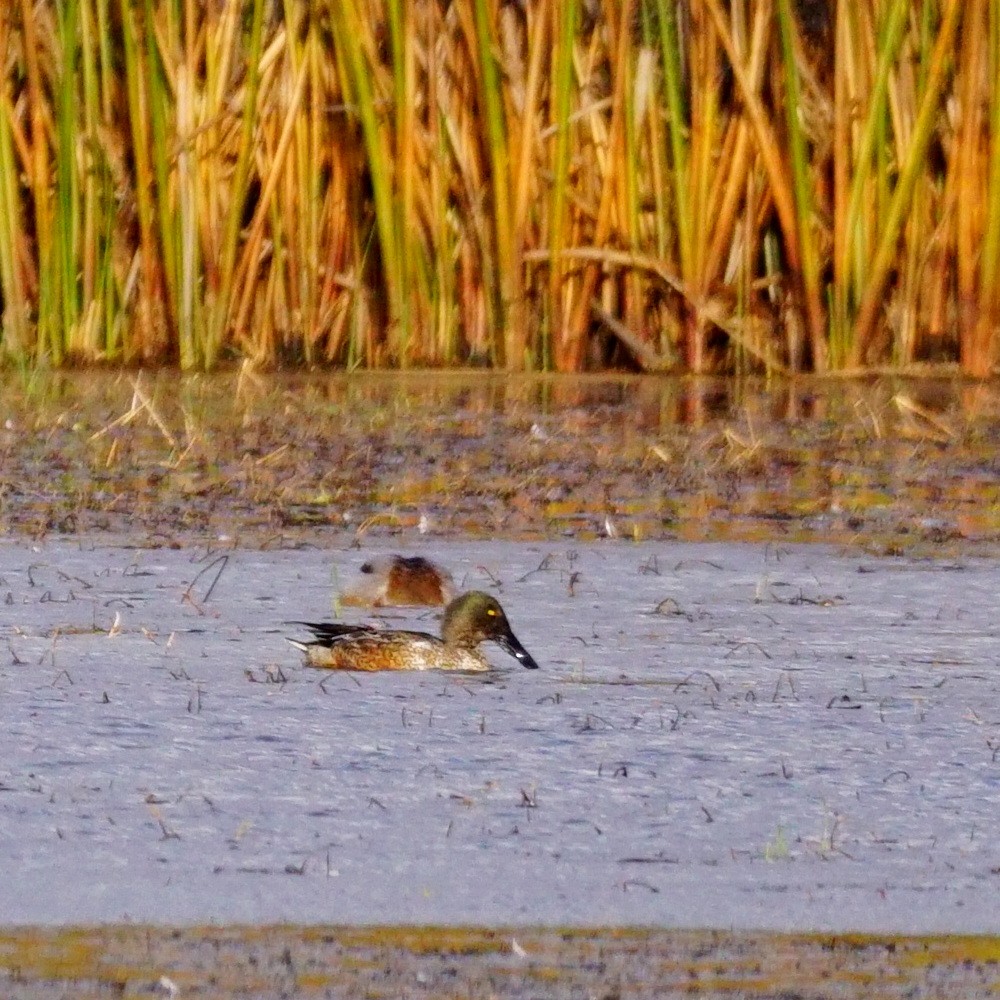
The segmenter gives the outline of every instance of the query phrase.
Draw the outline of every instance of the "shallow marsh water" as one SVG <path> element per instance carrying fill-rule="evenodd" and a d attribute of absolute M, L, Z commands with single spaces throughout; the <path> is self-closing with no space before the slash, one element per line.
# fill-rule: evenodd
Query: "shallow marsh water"
<path fill-rule="evenodd" d="M 494 648 L 495 676 L 341 675 L 307 670 L 284 639 L 286 619 L 327 617 L 333 592 L 386 543 L 337 550 L 147 549 L 87 540 L 0 544 L 4 634 L 9 653 L 0 667 L 0 910 L 6 923 L 158 922 L 564 924 L 998 933 L 996 817 L 1000 806 L 1000 682 L 996 662 L 998 566 L 993 561 L 880 558 L 818 546 L 599 542 L 437 542 L 403 550 L 441 558 L 464 587 L 493 589 L 541 670 L 528 672 Z M 384 620 L 437 629 L 434 614 L 392 612 Z"/>
<path fill-rule="evenodd" d="M 634 539 L 834 541 L 885 551 L 952 551 L 969 542 L 1000 555 L 1000 390 L 991 384 L 893 378 L 772 382 L 625 376 L 596 377 L 512 376 L 482 373 L 343 374 L 256 374 L 248 369 L 209 376 L 93 372 L 0 378 L 0 535 L 104 534 L 163 544 L 227 535 L 259 547 L 298 541 L 329 546 L 357 533 L 390 535 L 427 527 L 447 537 L 592 540 L 609 535 Z"/>

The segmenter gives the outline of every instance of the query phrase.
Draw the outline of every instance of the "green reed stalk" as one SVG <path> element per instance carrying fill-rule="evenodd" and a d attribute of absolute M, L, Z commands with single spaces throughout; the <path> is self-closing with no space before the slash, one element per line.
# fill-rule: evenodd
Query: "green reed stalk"
<path fill-rule="evenodd" d="M 553 336 L 561 340 L 568 316 L 563 304 L 567 269 L 563 254 L 570 241 L 567 206 L 568 177 L 571 148 L 571 130 L 570 117 L 573 89 L 573 52 L 578 16 L 578 0 L 562 0 L 552 5 L 552 16 L 556 23 L 553 32 L 556 40 L 552 84 L 553 124 L 555 128 L 555 142 L 552 157 L 552 180 L 549 217 L 549 252 L 550 256 L 548 322 L 543 331 L 541 365 L 546 368 L 554 366 L 554 353 L 560 350 L 560 344 L 553 345 Z"/>
<path fill-rule="evenodd" d="M 203 272 L 202 247 L 199 232 L 201 227 L 203 198 L 199 192 L 199 177 L 201 162 L 197 137 L 198 125 L 196 98 L 205 94 L 202 80 L 202 94 L 198 95 L 199 58 L 196 44 L 198 32 L 193 0 L 186 0 L 181 31 L 184 42 L 177 45 L 178 57 L 175 85 L 176 122 L 176 196 L 178 208 L 178 332 L 182 356 L 187 343 L 188 367 L 194 367 L 196 358 L 204 365 L 210 364 L 212 359 L 207 355 L 207 326 L 200 277 Z"/>
<path fill-rule="evenodd" d="M 179 0 L 160 0 L 156 7 L 153 0 L 145 0 L 144 35 L 145 94 L 150 115 L 151 161 L 155 187 L 155 226 L 160 264 L 164 282 L 163 295 L 169 327 L 177 339 L 182 368 L 191 368 L 197 360 L 191 325 L 182 324 L 183 307 L 180 275 L 182 271 L 180 230 L 186 215 L 179 210 L 171 181 L 174 173 L 174 155 L 173 142 L 177 135 L 176 127 L 171 129 L 171 111 L 176 102 L 167 74 L 167 63 L 176 71 L 181 49 Z M 185 87 L 182 69 L 180 85 Z"/>
<path fill-rule="evenodd" d="M 698 92 L 691 97 L 690 152 L 689 171 L 686 181 L 690 189 L 691 235 L 689 266 L 691 270 L 685 277 L 693 294 L 699 297 L 704 289 L 708 238 L 710 193 L 719 140 L 722 133 L 720 98 L 715 82 L 718 73 L 716 36 L 706 29 L 691 47 L 691 76 Z M 689 330 L 687 347 L 689 363 L 695 372 L 702 372 L 704 363 L 705 333 L 704 324 L 698 321 Z M 732 59 L 735 63 L 739 58 L 733 51 Z"/>
<path fill-rule="evenodd" d="M 719 11 L 719 25 L 713 32 L 702 8 L 692 26 L 688 45 L 690 86 L 690 142 L 687 175 L 683 181 L 688 187 L 688 206 L 690 221 L 687 272 L 682 276 L 691 299 L 685 310 L 683 345 L 686 364 L 694 373 L 703 373 L 708 365 L 707 353 L 708 325 L 702 313 L 696 306 L 705 296 L 711 279 L 707 266 L 712 228 L 716 222 L 711 210 L 713 182 L 725 166 L 719 164 L 719 142 L 726 132 L 717 83 L 719 67 L 719 48 L 723 30 L 730 41 L 727 53 L 736 73 L 741 70 L 741 58 L 725 25 L 726 17 Z"/>
<path fill-rule="evenodd" d="M 82 81 L 82 146 L 80 158 L 82 167 L 80 259 L 80 299 L 84 317 L 79 339 L 70 345 L 72 351 L 87 356 L 100 356 L 100 347 L 95 338 L 95 323 L 101 323 L 96 295 L 100 254 L 97 232 L 102 205 L 100 197 L 102 188 L 103 171 L 98 156 L 99 147 L 97 126 L 100 119 L 99 79 L 93 5 L 87 0 L 80 4 L 80 57 Z"/>
<path fill-rule="evenodd" d="M 112 55 L 111 0 L 96 0 L 96 42 L 98 55 L 99 79 L 97 89 L 99 100 L 99 108 L 100 120 L 106 125 L 110 125 L 113 113 L 114 88 L 117 82 Z"/>
<path fill-rule="evenodd" d="M 689 130 L 682 86 L 684 75 L 683 55 L 679 41 L 676 20 L 676 4 L 669 0 L 657 0 L 658 22 L 660 34 L 660 50 L 663 69 L 663 84 L 664 98 L 668 114 L 668 133 L 670 145 L 677 242 L 681 276 L 686 280 L 690 278 L 693 252 L 692 243 L 693 222 L 688 194 L 690 181 L 689 164 Z"/>
<path fill-rule="evenodd" d="M 76 166 L 77 116 L 76 66 L 79 53 L 78 29 L 79 23 L 78 0 L 68 0 L 65 6 L 58 7 L 56 12 L 59 53 L 56 111 L 56 124 L 54 250 L 54 288 L 58 314 L 58 324 L 51 332 L 49 344 L 53 363 L 60 364 L 68 347 L 75 341 L 80 313 L 80 305 L 77 281 L 78 250 L 80 238 L 80 189 Z"/>
<path fill-rule="evenodd" d="M 201 303 L 205 358 L 214 357 L 225 328 L 229 299 L 223 299 L 224 248 L 228 222 L 227 210 L 235 209 L 235 203 L 228 198 L 231 160 L 223 144 L 233 122 L 232 115 L 227 113 L 230 68 L 240 56 L 240 26 L 242 22 L 236 5 L 228 5 L 219 9 L 208 9 L 202 27 L 205 37 L 203 78 L 201 82 L 201 95 L 204 105 L 198 121 L 201 126 L 197 135 L 191 138 L 196 169 L 197 196 L 192 210 L 197 212 L 202 284 Z M 247 137 L 240 131 L 241 143 Z"/>
<path fill-rule="evenodd" d="M 620 174 L 621 193 L 619 199 L 626 239 L 629 246 L 637 249 L 643 246 L 640 217 L 641 187 L 639 173 L 642 165 L 641 120 L 646 116 L 646 105 L 651 87 L 653 65 L 644 49 L 640 49 L 638 56 L 630 49 L 628 61 L 618 69 L 625 74 L 629 85 L 624 88 L 623 129 L 623 157 Z M 644 276 L 639 272 L 632 270 L 621 276 L 624 295 L 623 310 L 627 323 L 632 330 L 641 329 L 643 322 L 641 305 Z"/>
<path fill-rule="evenodd" d="M 804 112 L 801 101 L 799 74 L 795 40 L 795 21 L 790 0 L 778 0 L 778 12 L 784 73 L 786 120 L 790 148 L 792 181 L 796 204 L 803 290 L 815 371 L 822 372 L 826 367 L 825 319 L 821 299 L 819 264 L 819 255 L 815 239 L 816 230 L 809 159 L 802 124 Z"/>
<path fill-rule="evenodd" d="M 320 59 L 322 53 L 320 36 L 314 19 L 310 19 L 309 31 L 305 41 L 302 56 L 308 67 L 308 91 L 311 96 L 306 114 L 301 117 L 297 137 L 296 162 L 297 166 L 296 185 L 305 215 L 304 223 L 297 228 L 300 238 L 299 252 L 303 265 L 299 281 L 299 307 L 302 317 L 300 327 L 304 350 L 308 356 L 318 336 L 320 323 L 319 313 L 321 297 L 321 246 L 320 215 L 323 195 L 321 169 L 324 157 L 323 104 L 325 97 L 321 86 Z"/>
<path fill-rule="evenodd" d="M 848 16 L 852 8 L 842 4 L 836 8 L 833 71 L 833 146 L 832 153 L 833 247 L 832 251 L 833 277 L 831 288 L 830 324 L 828 354 L 831 367 L 838 368 L 844 364 L 849 347 L 848 296 L 846 216 L 850 169 L 849 160 L 849 144 L 853 117 L 851 103 L 851 70 L 850 47 L 852 32 Z"/>
<path fill-rule="evenodd" d="M 915 186 L 907 219 L 902 230 L 896 279 L 897 289 L 894 306 L 895 317 L 891 350 L 892 364 L 906 364 L 914 359 L 916 347 L 920 300 L 923 289 L 922 273 L 926 262 L 926 248 L 933 235 L 929 217 L 934 193 L 932 185 L 927 183 L 926 169 Z M 912 123 L 920 93 L 911 67 L 904 64 L 896 75 L 895 94 L 899 117 Z"/>
<path fill-rule="evenodd" d="M 834 324 L 830 347 L 830 363 L 835 368 L 843 367 L 854 349 L 854 331 L 849 321 L 851 287 L 860 297 L 869 265 L 869 253 L 862 229 L 874 223 L 873 229 L 879 229 L 881 224 L 862 215 L 862 201 L 870 190 L 871 170 L 878 137 L 886 128 L 890 75 L 904 37 L 910 4 L 907 0 L 893 0 L 880 37 L 874 79 L 868 100 L 867 111 L 859 144 L 853 158 L 849 192 L 843 226 L 842 257 L 837 266 L 839 311 L 844 326 Z M 865 41 L 859 37 L 856 41 L 860 46 Z"/>
<path fill-rule="evenodd" d="M 277 327 L 289 335 L 303 336 L 306 317 L 302 307 L 309 297 L 308 248 L 303 238 L 309 214 L 309 188 L 307 174 L 308 114 L 296 114 L 291 122 L 291 136 L 284 162 L 279 165 L 270 157 L 269 171 L 280 170 L 282 176 L 276 187 L 269 211 L 267 226 L 272 244 L 267 280 L 270 286 L 267 301 L 269 305 L 264 322 L 250 320 L 250 327 L 261 326 L 254 333 L 254 355 L 273 353 Z M 303 5 L 292 5 L 283 0 L 286 55 L 281 71 L 282 84 L 275 89 L 282 94 L 282 104 L 287 90 L 286 80 L 302 80 L 307 91 L 312 77 L 305 53 L 308 45 L 308 12 Z"/>
<path fill-rule="evenodd" d="M 392 171 L 395 194 L 393 201 L 393 228 L 398 257 L 399 302 L 401 310 L 399 332 L 402 339 L 397 348 L 402 364 L 407 365 L 410 359 L 412 331 L 411 269 L 414 262 L 411 257 L 412 245 L 414 178 L 414 150 L 413 119 L 415 96 L 412 92 L 412 37 L 408 36 L 407 23 L 413 19 L 407 12 L 410 5 L 403 0 L 385 0 L 390 42 L 392 79 L 391 101 L 394 118 L 392 133 Z"/>
<path fill-rule="evenodd" d="M 94 185 L 88 187 L 92 220 L 89 239 L 93 240 L 89 256 L 95 261 L 91 301 L 98 330 L 92 331 L 91 342 L 98 358 L 119 359 L 123 349 L 122 330 L 128 304 L 121 293 L 121 288 L 115 273 L 115 248 L 124 241 L 116 225 L 117 205 L 115 187 L 115 175 L 108 146 L 115 140 L 110 139 L 113 117 L 114 96 L 117 81 L 112 54 L 111 0 L 97 0 L 87 19 L 88 31 L 94 31 L 95 36 L 87 47 L 91 54 L 87 60 L 96 65 L 96 73 L 88 69 L 88 77 L 97 77 L 86 83 L 88 124 L 89 163 L 88 178 L 93 177 Z M 98 125 L 102 126 L 106 137 L 99 135 Z M 84 298 L 88 298 L 85 279 Z"/>
<path fill-rule="evenodd" d="M 119 336 L 126 305 L 122 302 L 116 285 L 114 251 L 121 239 L 116 223 L 118 207 L 113 173 L 108 152 L 113 126 L 112 110 L 117 82 L 114 76 L 108 25 L 110 0 L 84 0 L 80 5 L 80 58 L 82 82 L 82 137 L 76 167 L 80 175 L 81 222 L 78 284 L 81 315 L 76 334 L 68 344 L 73 356 L 85 360 L 109 360 L 119 357 L 121 346 Z"/>
<path fill-rule="evenodd" d="M 909 147 L 900 167 L 899 177 L 881 227 L 880 235 L 869 271 L 869 278 L 859 307 L 850 359 L 852 366 L 864 363 L 881 307 L 884 290 L 897 248 L 898 239 L 924 159 L 940 104 L 955 37 L 962 12 L 962 0 L 946 0 L 924 92 Z"/>
<path fill-rule="evenodd" d="M 506 117 L 503 99 L 503 83 L 495 52 L 496 41 L 492 28 L 489 0 L 473 0 L 474 20 L 480 72 L 480 98 L 484 112 L 486 137 L 486 152 L 490 166 L 492 205 L 493 250 L 496 255 L 496 286 L 489 291 L 488 300 L 492 306 L 491 333 L 491 349 L 496 362 L 508 368 L 521 368 L 525 363 L 526 335 L 520 315 L 520 260 L 513 242 L 510 194 L 511 179 Z"/>

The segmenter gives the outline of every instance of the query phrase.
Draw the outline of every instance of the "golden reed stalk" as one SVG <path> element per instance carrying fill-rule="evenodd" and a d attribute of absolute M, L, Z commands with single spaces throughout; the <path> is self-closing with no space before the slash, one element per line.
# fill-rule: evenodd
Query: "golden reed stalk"
<path fill-rule="evenodd" d="M 20 363 L 163 362 L 204 369 L 233 356 L 273 363 L 397 366 L 482 364 L 511 369 L 586 369 L 824 371 L 951 360 L 976 377 L 994 371 L 1000 324 L 1000 4 L 994 0 L 536 0 L 522 5 L 496 0 L 238 0 L 15 0 L 0 5 L 0 351 Z"/>

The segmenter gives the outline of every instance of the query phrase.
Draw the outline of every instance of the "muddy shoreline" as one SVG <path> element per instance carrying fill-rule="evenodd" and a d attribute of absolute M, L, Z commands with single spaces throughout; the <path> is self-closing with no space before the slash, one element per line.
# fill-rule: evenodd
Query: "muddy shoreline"
<path fill-rule="evenodd" d="M 238 997 L 250 1000 L 281 997 L 552 997 L 751 997 L 770 1000 L 871 997 L 873 987 L 881 998 L 943 997 L 985 998 L 996 994 L 1000 941 L 983 938 L 906 938 L 848 935 L 736 935 L 725 932 L 508 928 L 485 930 L 452 928 L 234 927 L 161 928 L 140 926 L 40 932 L 30 928 L 0 931 L 0 991 L 9 1000 L 51 1000 L 123 996 Z"/>
<path fill-rule="evenodd" d="M 1000 553 L 1000 393 L 995 386 L 948 380 L 806 380 L 774 384 L 646 377 L 507 377 L 477 373 L 260 375 L 245 371 L 207 377 L 97 372 L 42 375 L 28 380 L 5 374 L 0 425 L 0 534 L 42 538 L 54 535 L 125 535 L 141 545 L 177 545 L 221 539 L 252 547 L 340 544 L 345 538 L 366 536 L 591 540 L 607 536 L 643 540 L 825 541 L 885 552 L 953 553 L 965 547 Z"/>

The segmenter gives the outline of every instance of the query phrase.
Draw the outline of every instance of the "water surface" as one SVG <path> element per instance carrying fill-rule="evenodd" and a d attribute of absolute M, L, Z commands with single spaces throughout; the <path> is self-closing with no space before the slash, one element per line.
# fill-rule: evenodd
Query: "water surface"
<path fill-rule="evenodd" d="M 283 621 L 331 614 L 332 596 L 384 542 L 340 549 L 147 549 L 85 539 L 0 545 L 5 656 L 0 672 L 0 906 L 5 923 L 202 922 L 561 924 L 998 932 L 995 820 L 1000 802 L 1000 725 L 994 608 L 1000 573 L 993 561 L 874 557 L 820 546 L 601 542 L 411 542 L 403 551 L 435 556 L 450 566 L 463 586 L 494 590 L 541 670 L 527 672 L 496 648 L 494 676 L 330 674 L 302 668 Z M 393 613 L 384 620 L 436 630 L 433 613 Z"/>

